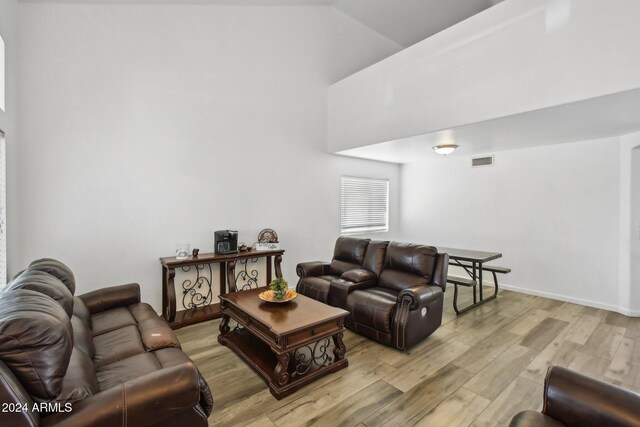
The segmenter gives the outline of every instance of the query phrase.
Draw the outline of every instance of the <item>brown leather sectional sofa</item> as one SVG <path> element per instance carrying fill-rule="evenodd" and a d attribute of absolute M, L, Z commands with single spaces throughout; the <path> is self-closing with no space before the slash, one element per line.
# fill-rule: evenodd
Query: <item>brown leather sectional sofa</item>
<path fill-rule="evenodd" d="M 615 427 L 640 427 L 640 395 L 608 383 L 596 380 L 559 366 L 552 366 L 548 370 L 544 386 L 544 400 L 542 412 L 530 411 L 524 411 L 519 413 L 511 420 L 510 427 Z"/>
<path fill-rule="evenodd" d="M 442 323 L 443 302 L 448 266 L 448 254 L 438 254 L 436 247 L 397 242 L 375 241 L 340 236 L 336 242 L 332 262 L 310 262 L 297 264 L 297 273 L 300 278 L 297 287 L 297 292 L 322 302 L 347 310 L 350 314 L 345 323 L 348 328 L 382 343 L 404 350 L 416 344 L 434 332 Z"/>
<path fill-rule="evenodd" d="M 57 260 L 43 259 L 34 262 L 14 279 L 0 294 L 0 400 L 8 410 L 0 414 L 0 426 L 205 426 L 213 404 L 209 387 L 191 360 L 182 350 L 174 333 L 149 305 L 140 302 L 140 290 L 137 284 L 114 286 L 75 297 L 75 277 L 67 266 Z"/>

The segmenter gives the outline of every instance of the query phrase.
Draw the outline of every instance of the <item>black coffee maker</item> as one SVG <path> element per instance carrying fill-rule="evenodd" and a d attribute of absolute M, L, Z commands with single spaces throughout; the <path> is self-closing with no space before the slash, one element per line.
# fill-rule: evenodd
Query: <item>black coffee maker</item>
<path fill-rule="evenodd" d="M 238 232 L 234 230 L 220 230 L 214 232 L 214 245 L 215 253 L 220 254 L 227 254 L 238 253 Z"/>

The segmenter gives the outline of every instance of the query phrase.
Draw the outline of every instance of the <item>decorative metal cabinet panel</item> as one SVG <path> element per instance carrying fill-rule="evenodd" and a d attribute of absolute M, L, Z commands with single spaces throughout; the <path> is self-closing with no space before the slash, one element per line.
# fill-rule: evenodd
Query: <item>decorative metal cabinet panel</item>
<path fill-rule="evenodd" d="M 221 317 L 218 296 L 226 293 L 246 290 L 268 285 L 272 279 L 272 271 L 274 267 L 276 277 L 282 277 L 281 262 L 284 249 L 265 251 L 249 251 L 225 255 L 210 253 L 178 260 L 175 256 L 160 258 L 163 276 L 163 316 L 174 330 L 190 324 Z"/>

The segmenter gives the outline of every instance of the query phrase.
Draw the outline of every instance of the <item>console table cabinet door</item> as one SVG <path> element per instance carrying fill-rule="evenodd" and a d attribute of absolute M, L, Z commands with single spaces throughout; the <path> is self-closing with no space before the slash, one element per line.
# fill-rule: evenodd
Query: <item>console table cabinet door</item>
<path fill-rule="evenodd" d="M 162 314 L 174 330 L 191 324 L 221 317 L 221 313 L 219 303 L 214 303 L 210 297 L 213 284 L 213 273 L 212 264 L 219 264 L 219 295 L 238 290 L 238 278 L 242 278 L 245 282 L 241 290 L 254 287 L 265 286 L 271 282 L 273 267 L 277 278 L 282 278 L 281 266 L 283 250 L 258 251 L 252 250 L 235 254 L 222 255 L 210 253 L 179 260 L 174 257 L 167 257 L 161 258 L 163 295 L 162 300 Z M 186 307 L 178 312 L 175 285 L 176 269 L 190 270 L 192 266 L 196 268 L 196 280 L 192 288 L 205 286 L 209 292 L 204 295 L 196 295 L 196 301 L 191 302 L 192 307 Z M 266 279 L 264 284 L 259 284 L 259 272 L 255 269 L 249 270 L 249 262 L 255 262 L 263 257 L 266 261 Z M 207 265 L 209 266 L 209 276 L 200 276 L 200 272 L 204 270 Z"/>

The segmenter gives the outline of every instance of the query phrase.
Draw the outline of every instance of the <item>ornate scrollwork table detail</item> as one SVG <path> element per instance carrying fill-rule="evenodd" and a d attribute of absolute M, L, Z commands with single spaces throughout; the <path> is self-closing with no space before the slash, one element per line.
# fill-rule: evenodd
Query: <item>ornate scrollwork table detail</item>
<path fill-rule="evenodd" d="M 288 365 L 289 365 L 290 357 L 289 353 L 283 353 L 277 356 L 278 362 L 274 371 L 274 378 L 277 383 L 282 386 L 286 384 L 289 380 Z"/>
<path fill-rule="evenodd" d="M 229 325 L 230 317 L 227 315 L 223 315 L 219 327 L 220 334 L 224 336 L 225 335 L 229 333 L 230 329 Z"/>
<path fill-rule="evenodd" d="M 259 287 L 258 282 L 258 270 L 254 268 L 249 268 L 249 263 L 250 261 L 253 267 L 257 264 L 259 259 L 256 257 L 252 258 L 247 258 L 238 260 L 239 266 L 239 271 L 235 275 L 234 279 L 237 291 L 247 290 Z"/>
<path fill-rule="evenodd" d="M 183 296 L 182 300 L 183 306 L 187 309 L 193 309 L 199 307 L 203 307 L 211 304 L 213 296 L 212 289 L 212 264 L 199 264 L 192 266 L 182 266 L 181 270 L 186 273 L 190 272 L 194 266 L 195 268 L 196 277 L 193 281 L 190 279 L 185 279 L 182 283 Z"/>
<path fill-rule="evenodd" d="M 293 374 L 294 377 L 305 375 L 311 369 L 313 365 L 320 367 L 326 367 L 331 363 L 333 359 L 330 355 L 329 348 L 330 344 L 330 340 L 328 337 L 311 344 L 300 347 L 294 351 L 295 371 Z"/>
<path fill-rule="evenodd" d="M 344 359 L 346 354 L 346 347 L 342 339 L 344 335 L 341 331 L 340 333 L 338 333 L 333 336 L 334 346 L 333 352 L 335 357 L 335 360 L 338 361 Z"/>

